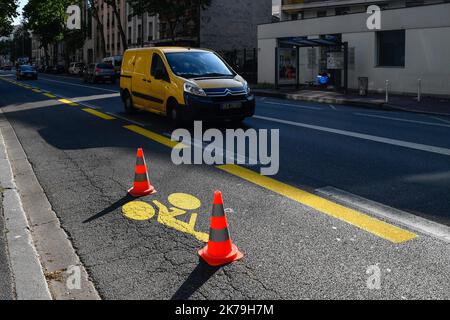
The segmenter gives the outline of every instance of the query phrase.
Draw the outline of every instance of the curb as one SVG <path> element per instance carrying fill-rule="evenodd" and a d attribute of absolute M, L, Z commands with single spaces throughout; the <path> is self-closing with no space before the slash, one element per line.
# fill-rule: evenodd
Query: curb
<path fill-rule="evenodd" d="M 15 219 L 20 221 L 10 220 L 8 226 L 8 245 L 12 262 L 11 267 L 15 282 L 17 299 L 35 300 L 39 299 L 72 300 L 100 300 L 100 297 L 73 247 L 69 237 L 62 228 L 59 221 L 35 175 L 24 151 L 11 125 L 0 108 L 0 179 L 3 188 L 14 187 L 5 191 L 5 199 L 4 203 L 5 221 L 9 218 L 6 214 L 7 208 L 11 208 L 12 203 L 21 210 L 10 211 Z M 24 235 L 18 233 L 19 237 L 27 236 L 27 242 L 14 243 L 15 236 L 11 231 L 18 227 Z M 18 265 L 13 263 L 15 256 L 21 257 L 22 264 Z M 25 258 L 33 258 L 32 264 L 26 263 Z M 10 189 L 15 192 L 10 194 Z M 4 165 L 7 160 L 8 166 Z"/>
<path fill-rule="evenodd" d="M 256 89 L 252 91 L 256 96 L 276 98 L 289 100 L 313 102 L 331 104 L 346 105 L 351 106 L 362 107 L 370 109 L 384 110 L 391 111 L 398 111 L 414 113 L 421 114 L 441 116 L 450 116 L 450 113 L 443 113 L 428 111 L 409 109 L 405 109 L 404 107 L 392 104 L 386 103 L 382 103 L 366 101 L 358 101 L 346 99 L 326 98 L 308 98 L 293 94 L 284 93 L 278 92 L 272 92 L 260 91 Z"/>
<path fill-rule="evenodd" d="M 410 109 L 406 109 L 403 107 L 391 104 L 387 103 L 389 104 L 384 104 L 384 106 L 386 110 L 397 111 L 408 112 L 417 114 L 432 115 L 437 116 L 441 116 L 450 117 L 450 113 L 444 113 L 428 111 L 418 110 Z"/>
<path fill-rule="evenodd" d="M 30 229 L 17 188 L 14 182 L 13 175 L 6 149 L 5 143 L 3 137 L 2 130 L 0 130 L 0 183 L 3 189 L 3 211 L 7 233 L 6 237 L 13 280 L 13 287 L 15 294 L 15 298 L 19 300 L 51 300 L 52 298 L 46 282 L 43 270 L 39 261 L 39 257 L 32 239 Z"/>

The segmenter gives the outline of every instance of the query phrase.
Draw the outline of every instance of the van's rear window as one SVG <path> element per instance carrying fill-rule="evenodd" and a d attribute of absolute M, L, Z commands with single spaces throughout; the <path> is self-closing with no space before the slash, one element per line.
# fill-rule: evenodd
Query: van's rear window
<path fill-rule="evenodd" d="M 114 67 L 110 64 L 98 64 L 97 67 L 101 69 L 113 69 Z"/>

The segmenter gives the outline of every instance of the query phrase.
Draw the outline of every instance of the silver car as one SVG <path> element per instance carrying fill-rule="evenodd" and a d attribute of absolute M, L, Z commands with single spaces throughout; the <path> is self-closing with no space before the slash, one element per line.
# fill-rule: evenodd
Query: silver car
<path fill-rule="evenodd" d="M 84 82 L 96 83 L 99 82 L 109 82 L 113 84 L 116 83 L 116 74 L 113 66 L 109 64 L 103 63 L 98 63 L 94 64 L 90 64 L 84 71 L 83 76 Z"/>

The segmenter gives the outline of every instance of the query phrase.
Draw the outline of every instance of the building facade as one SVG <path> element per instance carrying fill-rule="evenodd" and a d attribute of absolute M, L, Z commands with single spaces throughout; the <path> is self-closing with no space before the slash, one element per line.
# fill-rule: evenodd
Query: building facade
<path fill-rule="evenodd" d="M 380 92 L 385 90 L 386 80 L 389 80 L 390 90 L 395 93 L 406 94 L 415 94 L 420 83 L 423 94 L 443 96 L 450 96 L 450 42 L 446 40 L 450 33 L 450 1 L 369 1 L 353 0 L 327 1 L 283 0 L 281 8 L 281 19 L 279 23 L 265 24 L 258 26 L 258 82 L 279 85 L 284 83 L 305 85 L 314 82 L 317 75 L 324 71 L 333 74 L 338 84 L 342 85 L 344 81 L 343 63 L 335 62 L 346 55 L 338 54 L 343 46 L 348 46 L 346 63 L 348 88 L 357 90 L 360 77 L 368 77 L 369 91 Z M 374 17 L 374 11 L 367 12 L 370 5 L 376 5 L 381 9 L 379 26 L 368 24 L 369 18 Z M 290 68 L 280 69 L 287 66 L 287 61 L 291 64 Z"/>
<path fill-rule="evenodd" d="M 126 7 L 127 21 L 126 25 L 127 27 L 126 31 L 128 47 L 132 48 L 136 47 L 145 46 L 151 46 L 154 42 L 156 40 L 160 38 L 159 31 L 159 21 L 157 17 L 151 16 L 147 13 L 142 16 L 133 15 L 133 11 L 130 5 L 127 2 Z"/>
<path fill-rule="evenodd" d="M 131 48 L 145 46 L 178 45 L 209 48 L 220 52 L 249 51 L 249 55 L 254 56 L 256 62 L 257 34 L 258 25 L 272 21 L 272 0 L 233 0 L 228 1 L 212 0 L 211 5 L 204 10 L 197 8 L 190 10 L 181 18 L 173 36 L 170 31 L 169 23 L 162 18 L 148 15 L 138 16 L 133 14 L 132 9 L 126 0 L 117 1 L 121 19 L 120 20 L 126 39 L 126 45 L 124 45 L 118 26 L 119 23 L 113 12 L 113 8 L 103 0 L 96 0 L 96 4 L 105 39 L 106 56 L 122 55 L 125 47 Z M 91 63 L 100 61 L 104 58 L 100 28 L 89 5 L 89 1 L 85 0 L 83 4 L 82 11 L 83 26 L 86 34 L 85 42 L 82 49 L 68 57 L 69 61 L 63 61 L 62 64 L 73 62 Z M 39 48 L 38 39 L 35 39 L 33 54 L 35 61 L 43 61 L 43 50 Z M 59 51 L 64 52 L 63 44 Z M 244 61 L 246 53 L 242 55 Z"/>

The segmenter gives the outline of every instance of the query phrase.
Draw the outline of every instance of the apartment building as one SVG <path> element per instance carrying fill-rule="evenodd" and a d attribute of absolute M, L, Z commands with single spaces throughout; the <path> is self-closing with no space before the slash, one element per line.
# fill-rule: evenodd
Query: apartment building
<path fill-rule="evenodd" d="M 159 39 L 159 31 L 158 27 L 159 23 L 158 18 L 154 16 L 150 16 L 147 12 L 142 16 L 138 16 L 134 15 L 131 7 L 127 2 L 126 6 L 127 18 L 127 41 L 128 47 L 132 47 L 151 46 L 155 40 Z"/>
<path fill-rule="evenodd" d="M 104 0 L 98 0 L 99 12 L 100 18 L 102 22 L 103 26 L 103 31 L 105 36 L 106 50 L 106 55 L 109 56 L 122 55 L 124 47 L 119 29 L 119 22 L 114 13 L 112 7 L 108 5 Z M 120 0 L 122 1 L 118 1 L 118 8 L 120 16 L 120 22 L 124 31 L 126 30 L 127 25 L 126 2 L 125 0 Z M 98 53 L 97 60 L 101 58 L 101 41 L 100 34 L 101 33 L 97 32 L 95 41 L 96 45 L 96 52 Z"/>
<path fill-rule="evenodd" d="M 359 77 L 367 77 L 369 81 L 369 91 L 380 92 L 384 90 L 388 79 L 391 91 L 403 94 L 413 94 L 417 92 L 419 83 L 424 94 L 443 96 L 450 96 L 450 42 L 446 40 L 450 33 L 450 1 L 411 1 L 405 0 L 381 1 L 343 0 L 339 1 L 303 0 L 282 0 L 280 16 L 281 22 L 261 25 L 258 28 L 258 82 L 279 85 L 311 85 L 320 73 L 326 72 L 332 75 L 336 88 L 358 89 Z M 380 26 L 367 23 L 376 11 L 368 12 L 368 8 L 375 4 L 380 10 Z"/>

